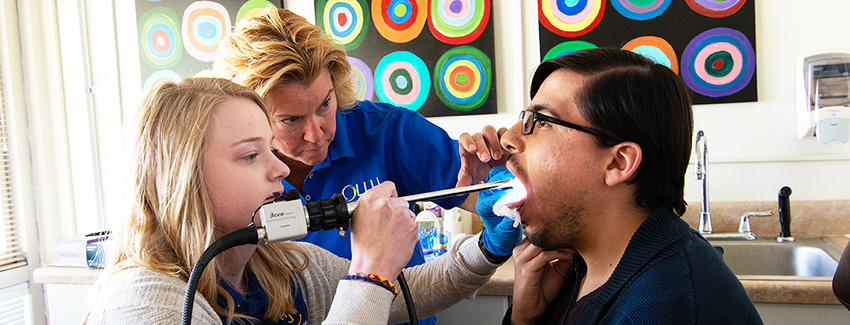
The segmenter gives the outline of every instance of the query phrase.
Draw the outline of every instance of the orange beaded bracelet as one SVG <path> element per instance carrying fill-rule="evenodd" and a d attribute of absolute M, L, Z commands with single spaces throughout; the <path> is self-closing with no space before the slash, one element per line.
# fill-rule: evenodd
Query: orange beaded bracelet
<path fill-rule="evenodd" d="M 377 275 L 371 274 L 365 274 L 356 273 L 354 274 L 348 273 L 342 277 L 342 280 L 357 280 L 366 282 L 374 284 L 382 287 L 388 290 L 394 294 L 394 298 L 398 296 L 398 291 L 393 283 L 386 279 Z"/>

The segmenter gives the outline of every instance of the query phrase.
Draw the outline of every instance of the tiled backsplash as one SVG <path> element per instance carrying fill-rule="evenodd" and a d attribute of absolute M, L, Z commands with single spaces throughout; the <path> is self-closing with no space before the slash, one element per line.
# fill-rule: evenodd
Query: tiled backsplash
<path fill-rule="evenodd" d="M 811 235 L 842 236 L 850 233 L 850 200 L 814 201 L 796 201 L 792 199 L 790 203 L 791 219 L 791 235 Z M 722 232 L 737 232 L 741 216 L 747 212 L 773 211 L 774 215 L 769 217 L 752 217 L 750 221 L 752 229 L 756 236 L 777 236 L 780 231 L 777 201 L 755 201 L 751 202 L 711 202 L 709 208 L 715 233 Z M 686 212 L 682 217 L 692 228 L 697 229 L 699 222 L 700 202 L 689 202 Z"/>

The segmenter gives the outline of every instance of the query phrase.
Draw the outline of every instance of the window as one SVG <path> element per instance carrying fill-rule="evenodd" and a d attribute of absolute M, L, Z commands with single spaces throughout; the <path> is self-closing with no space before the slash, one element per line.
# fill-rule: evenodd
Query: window
<path fill-rule="evenodd" d="M 22 246 L 23 237 L 22 222 L 16 209 L 14 169 L 12 165 L 13 155 L 10 142 L 9 121 L 7 111 L 7 106 L 2 66 L 0 66 L 0 216 L 2 216 L 2 232 L 0 232 L 0 272 L 10 269 L 27 265 L 26 258 Z"/>

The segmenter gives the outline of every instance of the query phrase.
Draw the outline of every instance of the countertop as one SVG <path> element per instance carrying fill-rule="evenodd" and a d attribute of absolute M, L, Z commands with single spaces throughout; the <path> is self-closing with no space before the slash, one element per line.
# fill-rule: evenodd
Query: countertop
<path fill-rule="evenodd" d="M 44 266 L 33 270 L 33 282 L 47 284 L 60 284 L 83 285 L 90 285 L 94 283 L 103 271 L 102 269 L 79 267 L 49 266 Z"/>

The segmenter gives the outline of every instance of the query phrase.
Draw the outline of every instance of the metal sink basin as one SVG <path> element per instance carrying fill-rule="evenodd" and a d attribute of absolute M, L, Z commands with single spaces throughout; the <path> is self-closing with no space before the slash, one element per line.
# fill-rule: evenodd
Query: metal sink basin
<path fill-rule="evenodd" d="M 737 241 L 715 240 L 710 241 L 712 245 L 721 247 L 724 251 L 723 256 L 724 260 L 731 270 L 741 279 L 772 279 L 793 277 L 797 278 L 824 279 L 831 279 L 835 272 L 842 252 L 830 239 L 823 237 L 797 237 L 795 242 L 777 242 L 772 236 L 751 241 Z"/>

